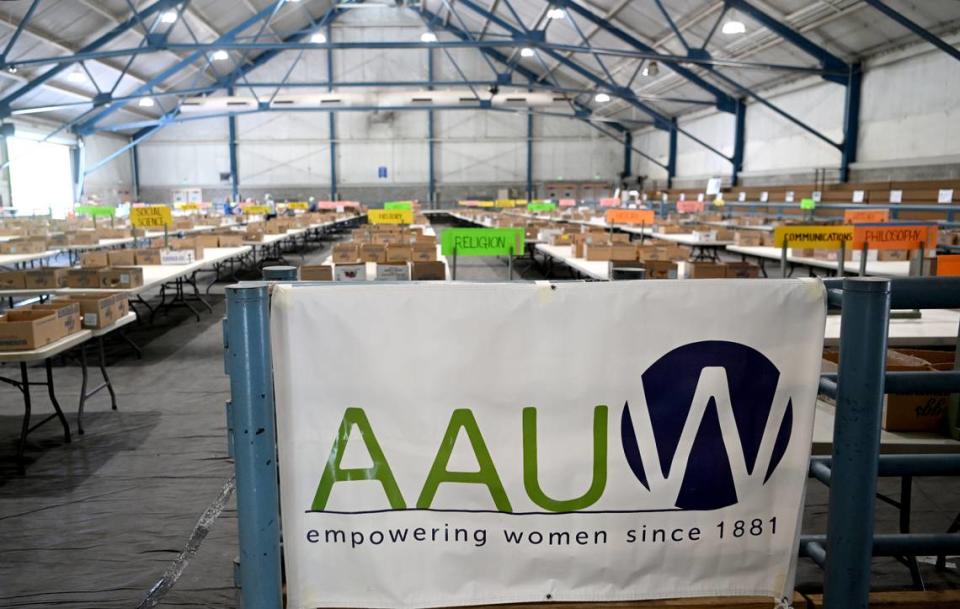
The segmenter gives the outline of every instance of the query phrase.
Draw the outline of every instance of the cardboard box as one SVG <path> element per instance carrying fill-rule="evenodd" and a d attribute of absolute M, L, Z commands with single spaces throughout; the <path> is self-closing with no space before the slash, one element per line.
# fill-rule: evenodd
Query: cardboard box
<path fill-rule="evenodd" d="M 362 262 L 367 262 L 386 263 L 386 246 L 378 244 L 369 243 L 365 243 L 360 246 L 360 258 Z"/>
<path fill-rule="evenodd" d="M 612 246 L 605 244 L 591 244 L 589 243 L 584 246 L 584 257 L 589 261 L 607 261 L 611 259 L 612 253 Z"/>
<path fill-rule="evenodd" d="M 81 320 L 79 304 L 68 300 L 58 299 L 48 303 L 32 305 L 30 309 L 41 311 L 49 311 L 55 315 L 59 326 L 60 337 L 63 337 L 81 330 Z"/>
<path fill-rule="evenodd" d="M 58 289 L 66 286 L 66 269 L 60 268 L 46 268 L 24 271 L 25 285 L 26 289 Z"/>
<path fill-rule="evenodd" d="M 243 237 L 240 233 L 230 234 L 231 235 L 224 234 L 218 235 L 218 247 L 241 247 L 243 244 Z"/>
<path fill-rule="evenodd" d="M 15 289 L 26 289 L 25 274 L 23 271 L 8 271 L 6 272 L 0 272 L 0 289 L 8 290 Z"/>
<path fill-rule="evenodd" d="M 637 260 L 637 247 L 628 243 L 614 243 L 610 249 L 611 253 L 609 259 L 613 261 L 630 261 Z"/>
<path fill-rule="evenodd" d="M 12 309 L 0 318 L 0 350 L 11 351 L 36 349 L 57 341 L 64 336 L 60 334 L 63 327 L 54 312 L 42 310 L 24 309 Z"/>
<path fill-rule="evenodd" d="M 136 256 L 134 250 L 114 250 L 107 252 L 108 266 L 133 266 L 136 264 L 135 260 Z"/>
<path fill-rule="evenodd" d="M 716 242 L 718 239 L 717 230 L 694 230 L 692 233 L 692 239 L 699 242 Z"/>
<path fill-rule="evenodd" d="M 415 281 L 436 280 L 446 280 L 446 267 L 443 261 L 415 261 L 411 263 L 410 279 Z"/>
<path fill-rule="evenodd" d="M 356 264 L 360 259 L 359 246 L 355 243 L 338 243 L 334 245 L 332 253 L 332 260 L 334 264 Z"/>
<path fill-rule="evenodd" d="M 430 243 L 416 243 L 411 246 L 411 260 L 414 262 L 428 262 L 437 261 L 437 248 L 436 244 Z"/>
<path fill-rule="evenodd" d="M 135 255 L 135 264 L 139 266 L 154 265 L 158 265 L 162 264 L 161 257 L 161 250 L 149 248 L 147 249 L 141 249 L 133 250 Z"/>
<path fill-rule="evenodd" d="M 882 428 L 887 431 L 912 431 L 943 432 L 945 423 L 944 419 L 949 405 L 949 396 L 944 394 L 929 394 L 901 395 L 885 394 L 884 399 Z M 887 350 L 886 371 L 930 371 L 936 369 L 929 361 L 906 352 Z M 822 372 L 836 372 L 836 366 L 839 360 L 839 352 L 831 349 L 825 351 Z"/>
<path fill-rule="evenodd" d="M 139 287 L 143 285 L 143 270 L 141 267 L 131 266 L 129 267 L 113 267 L 101 270 L 100 279 L 100 287 L 110 289 L 129 289 Z"/>
<path fill-rule="evenodd" d="M 198 235 L 194 238 L 194 242 L 197 249 L 202 250 L 206 248 L 215 248 L 219 247 L 219 236 L 217 235 L 205 234 L 207 235 Z"/>
<path fill-rule="evenodd" d="M 400 263 L 377 263 L 376 281 L 410 281 L 410 271 L 408 262 Z"/>
<path fill-rule="evenodd" d="M 81 254 L 80 263 L 81 267 L 88 268 L 104 268 L 109 266 L 109 261 L 107 251 L 88 251 Z"/>
<path fill-rule="evenodd" d="M 250 242 L 262 242 L 265 234 L 262 228 L 257 227 L 247 226 L 246 233 L 242 235 L 243 241 Z"/>
<path fill-rule="evenodd" d="M 82 327 L 89 329 L 98 329 L 106 327 L 127 315 L 129 311 L 129 303 L 126 295 L 122 293 L 93 293 L 70 294 L 66 299 L 75 303 L 79 306 Z"/>
<path fill-rule="evenodd" d="M 677 279 L 678 275 L 678 267 L 676 263 L 670 261 L 660 260 L 643 260 L 644 264 L 647 270 L 646 279 Z"/>
<path fill-rule="evenodd" d="M 333 281 L 333 267 L 329 265 L 305 265 L 300 267 L 300 280 L 307 281 Z"/>
<path fill-rule="evenodd" d="M 734 243 L 739 246 L 748 247 L 755 247 L 762 246 L 763 242 L 762 235 L 756 231 L 735 231 L 733 237 Z"/>
<path fill-rule="evenodd" d="M 11 255 L 39 253 L 47 251 L 46 239 L 19 239 L 0 243 L 0 254 Z"/>
<path fill-rule="evenodd" d="M 334 277 L 335 281 L 366 281 L 366 264 L 334 264 Z"/>
<path fill-rule="evenodd" d="M 99 243 L 99 238 L 95 231 L 80 231 L 67 234 L 68 242 L 72 245 L 95 245 Z"/>
<path fill-rule="evenodd" d="M 386 263 L 392 263 L 409 262 L 412 258 L 412 248 L 408 245 L 386 245 Z"/>
<path fill-rule="evenodd" d="M 100 268 L 81 268 L 79 269 L 71 269 L 67 270 L 65 278 L 66 287 L 70 288 L 85 289 L 98 289 L 101 287 L 100 282 Z"/>
<path fill-rule="evenodd" d="M 723 278 L 727 276 L 726 264 L 718 264 L 710 262 L 688 262 L 686 268 L 687 270 L 686 275 L 688 279 L 700 279 Z"/>
<path fill-rule="evenodd" d="M 878 261 L 909 261 L 911 252 L 908 250 L 877 250 Z"/>
<path fill-rule="evenodd" d="M 758 278 L 760 274 L 760 270 L 759 266 L 745 262 L 729 262 L 725 264 L 726 268 L 726 278 Z"/>
<path fill-rule="evenodd" d="M 165 265 L 183 265 L 190 264 L 196 261 L 196 252 L 192 249 L 183 249 L 181 250 L 159 250 L 160 264 Z"/>

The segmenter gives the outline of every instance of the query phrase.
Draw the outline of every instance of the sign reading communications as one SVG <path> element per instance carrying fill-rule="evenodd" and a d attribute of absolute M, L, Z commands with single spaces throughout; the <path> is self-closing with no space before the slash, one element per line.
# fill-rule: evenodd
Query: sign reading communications
<path fill-rule="evenodd" d="M 810 448 L 825 316 L 823 285 L 807 279 L 731 283 L 679 282 L 668 291 L 646 281 L 593 284 L 453 284 L 441 286 L 395 286 L 388 291 L 358 284 L 340 289 L 276 286 L 271 314 L 288 607 L 426 607 L 515 602 L 606 601 L 693 596 L 761 595 L 779 600 L 791 597 L 796 563 L 796 542 Z M 310 376 L 298 373 L 295 363 L 309 357 L 316 363 Z M 321 342 L 338 348 L 316 351 Z"/>
<path fill-rule="evenodd" d="M 444 230 L 441 234 L 441 254 L 445 256 L 498 256 L 523 255 L 525 245 L 525 234 L 523 228 L 451 228 Z"/>

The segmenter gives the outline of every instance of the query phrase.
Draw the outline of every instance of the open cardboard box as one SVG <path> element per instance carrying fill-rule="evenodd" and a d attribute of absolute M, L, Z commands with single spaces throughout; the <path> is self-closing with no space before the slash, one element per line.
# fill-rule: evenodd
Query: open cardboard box
<path fill-rule="evenodd" d="M 17 351 L 37 349 L 52 343 L 64 337 L 62 324 L 53 311 L 28 309 L 12 309 L 0 318 L 0 350 L 7 351 Z"/>
<path fill-rule="evenodd" d="M 77 294 L 71 294 L 63 299 L 78 304 L 82 327 L 89 329 L 98 329 L 106 327 L 127 315 L 129 311 L 129 303 L 126 295 L 122 293 L 81 293 Z"/>

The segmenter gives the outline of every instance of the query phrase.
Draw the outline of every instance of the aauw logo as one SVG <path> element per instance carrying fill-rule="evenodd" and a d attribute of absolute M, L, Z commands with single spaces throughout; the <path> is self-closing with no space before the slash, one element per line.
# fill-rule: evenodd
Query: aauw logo
<path fill-rule="evenodd" d="M 663 507 L 686 509 L 717 509 L 734 504 L 766 483 L 785 454 L 792 428 L 792 403 L 779 386 L 780 371 L 761 353 L 749 347 L 726 341 L 706 341 L 685 345 L 667 353 L 641 374 L 633 409 L 626 399 L 621 416 L 620 435 L 624 458 L 641 486 L 660 499 Z M 423 482 L 414 506 L 409 504 L 364 409 L 355 407 L 346 408 L 310 510 L 324 511 L 335 483 L 366 480 L 380 482 L 391 510 L 431 509 L 440 486 L 446 484 L 477 484 L 485 487 L 497 512 L 515 511 L 499 473 L 518 464 L 525 493 L 531 503 L 549 512 L 585 511 L 600 500 L 608 486 L 608 406 L 599 404 L 593 409 L 591 483 L 578 497 L 551 497 L 541 486 L 541 470 L 554 477 L 563 472 L 550 472 L 548 459 L 541 464 L 538 447 L 538 408 L 529 406 L 522 409 L 522 459 L 519 464 L 497 463 L 472 409 L 453 409 L 445 432 L 429 468 L 424 461 Z M 373 464 L 367 468 L 343 468 L 342 462 L 352 430 L 356 429 Z M 450 462 L 459 437 L 465 439 L 478 467 L 470 471 L 451 470 Z M 628 484 L 629 480 L 616 480 L 615 484 Z"/>

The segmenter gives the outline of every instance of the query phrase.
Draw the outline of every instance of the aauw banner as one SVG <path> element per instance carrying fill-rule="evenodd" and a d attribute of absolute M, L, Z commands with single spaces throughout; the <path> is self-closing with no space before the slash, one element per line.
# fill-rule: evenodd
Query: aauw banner
<path fill-rule="evenodd" d="M 422 607 L 534 601 L 588 601 L 734 595 L 791 596 L 825 322 L 823 286 L 812 280 L 707 280 L 540 284 L 432 284 L 275 286 L 271 316 L 276 389 L 284 548 L 289 607 Z"/>

